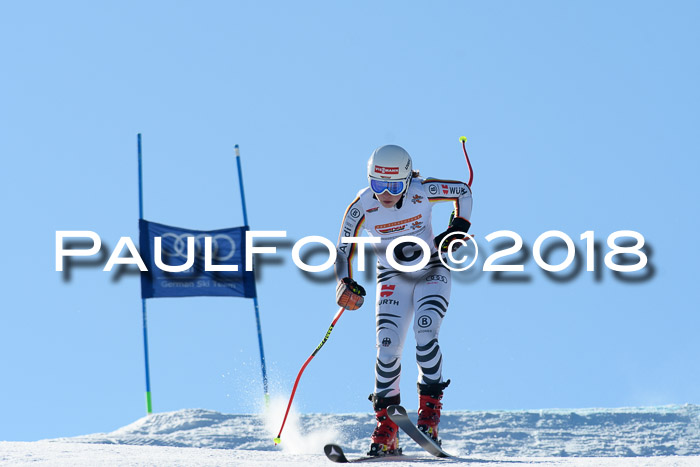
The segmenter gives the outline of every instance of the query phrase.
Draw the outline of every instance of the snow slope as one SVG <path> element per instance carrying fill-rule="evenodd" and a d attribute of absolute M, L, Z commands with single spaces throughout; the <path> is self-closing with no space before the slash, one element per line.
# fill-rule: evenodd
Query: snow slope
<path fill-rule="evenodd" d="M 279 427 L 280 406 L 273 405 L 268 416 L 252 415 L 229 415 L 207 410 L 193 409 L 151 415 L 113 432 L 28 443 L 0 442 L 0 464 L 15 465 L 187 465 L 331 465 L 322 454 L 322 446 L 329 441 L 340 442 L 351 456 L 358 456 L 366 449 L 373 424 L 370 414 L 335 414 L 291 415 L 283 434 L 281 446 L 274 446 L 272 439 Z M 442 415 L 441 432 L 444 447 L 459 458 L 441 461 L 426 455 L 405 435 L 401 442 L 407 456 L 399 465 L 423 465 L 430 459 L 430 463 L 509 465 L 623 465 L 700 466 L 700 405 L 646 408 L 480 412 L 447 412 Z"/>

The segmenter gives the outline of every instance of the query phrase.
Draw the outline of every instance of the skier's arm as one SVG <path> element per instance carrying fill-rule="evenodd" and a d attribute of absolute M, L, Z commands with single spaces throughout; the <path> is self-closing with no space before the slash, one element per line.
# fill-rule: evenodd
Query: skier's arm
<path fill-rule="evenodd" d="M 341 242 L 342 237 L 354 237 L 359 236 L 365 217 L 365 212 L 361 204 L 359 195 L 346 209 L 336 247 L 337 251 L 337 257 L 335 265 L 335 274 L 338 282 L 345 278 L 352 278 L 352 267 L 351 263 L 358 245 Z"/>
<path fill-rule="evenodd" d="M 449 237 L 452 239 L 454 237 L 463 239 L 471 226 L 470 220 L 472 208 L 472 193 L 470 188 L 466 183 L 458 181 L 433 179 L 427 179 L 422 182 L 428 198 L 430 202 L 452 201 L 455 207 L 448 229 L 441 233 L 435 237 L 435 244 L 438 248 L 440 243 L 446 236 L 456 232 L 462 232 L 462 235 Z M 443 251 L 447 250 L 447 242 L 443 246 Z"/>
<path fill-rule="evenodd" d="M 455 204 L 455 216 L 463 219 L 469 221 L 471 216 L 472 206 L 472 193 L 470 188 L 466 183 L 459 181 L 429 178 L 422 181 L 422 185 L 426 191 L 426 195 L 430 202 L 439 202 L 450 201 Z"/>

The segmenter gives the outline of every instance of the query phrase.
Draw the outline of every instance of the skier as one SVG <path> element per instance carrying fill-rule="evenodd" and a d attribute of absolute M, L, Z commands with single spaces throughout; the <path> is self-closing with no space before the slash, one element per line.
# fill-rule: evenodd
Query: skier
<path fill-rule="evenodd" d="M 410 154 L 399 146 L 385 145 L 375 150 L 368 161 L 368 186 L 360 191 L 345 213 L 337 246 L 338 255 L 334 269 L 338 280 L 336 295 L 338 305 L 350 310 L 358 309 L 364 302 L 365 291 L 352 277 L 351 264 L 357 245 L 342 242 L 342 237 L 358 237 L 362 227 L 372 237 L 380 237 L 381 243 L 372 244 L 377 257 L 376 322 L 376 339 L 377 351 L 374 392 L 370 395 L 377 423 L 371 438 L 370 455 L 399 454 L 397 426 L 388 418 L 387 407 L 400 403 L 401 356 L 408 329 L 412 322 L 416 343 L 416 358 L 419 372 L 418 379 L 419 406 L 417 427 L 437 441 L 443 391 L 451 383 L 442 379 L 442 355 L 438 341 L 439 330 L 448 308 L 451 284 L 450 272 L 437 257 L 447 251 L 448 245 L 455 237 L 464 239 L 471 224 L 472 196 L 469 186 L 461 181 L 423 179 L 413 168 Z M 403 272 L 391 266 L 387 258 L 386 246 L 394 239 L 406 235 L 417 236 L 430 246 L 431 256 L 426 266 L 415 272 Z M 431 225 L 432 202 L 453 201 L 455 206 L 449 228 L 435 237 Z M 400 266 L 410 266 L 420 263 L 424 253 L 417 243 L 402 242 L 394 250 L 393 257 Z M 448 234 L 450 236 L 438 254 L 438 245 Z"/>

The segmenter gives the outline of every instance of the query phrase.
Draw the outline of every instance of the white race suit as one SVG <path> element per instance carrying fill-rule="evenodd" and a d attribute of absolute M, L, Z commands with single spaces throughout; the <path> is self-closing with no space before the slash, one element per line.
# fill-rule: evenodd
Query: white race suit
<path fill-rule="evenodd" d="M 369 187 L 360 191 L 345 213 L 337 246 L 338 256 L 335 267 L 337 279 L 352 277 L 352 261 L 357 248 L 357 244 L 343 243 L 341 237 L 358 237 L 363 227 L 369 236 L 381 238 L 381 243 L 372 245 L 377 258 L 376 324 L 377 348 L 374 394 L 378 397 L 392 397 L 398 395 L 401 370 L 401 356 L 408 329 L 412 322 L 416 343 L 416 358 L 419 371 L 418 384 L 442 383 L 442 355 L 438 341 L 438 334 L 449 303 L 451 284 L 450 271 L 441 262 L 435 246 L 431 222 L 432 202 L 449 201 L 455 203 L 455 216 L 470 220 L 472 207 L 472 193 L 468 185 L 459 181 L 415 177 L 399 202 L 392 208 L 383 207 Z M 407 235 L 419 237 L 429 245 L 431 256 L 427 265 L 417 272 L 401 272 L 390 265 L 386 257 L 386 248 L 391 240 Z M 425 253 L 415 242 L 400 243 L 394 251 L 394 257 L 399 264 L 408 266 L 418 264 Z"/>

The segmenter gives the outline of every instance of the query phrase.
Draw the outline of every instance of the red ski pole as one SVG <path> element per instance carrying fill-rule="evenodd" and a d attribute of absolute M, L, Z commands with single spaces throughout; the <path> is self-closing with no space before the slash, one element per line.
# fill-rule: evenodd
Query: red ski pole
<path fill-rule="evenodd" d="M 277 436 L 274 440 L 275 444 L 279 444 L 281 441 L 281 435 L 294 398 L 295 394 L 300 378 L 306 367 L 327 341 L 335 325 L 345 310 L 345 308 L 341 307 L 336 314 L 322 341 L 321 342 L 307 359 L 301 368 L 296 378 L 292 391 L 281 427 Z"/>
<path fill-rule="evenodd" d="M 468 180 L 467 184 L 470 188 L 471 187 L 473 179 L 473 172 L 469 157 L 467 153 L 466 147 L 466 143 L 467 139 L 465 136 L 462 136 L 459 138 L 462 143 L 463 150 L 469 170 L 470 174 L 469 182 Z"/>

